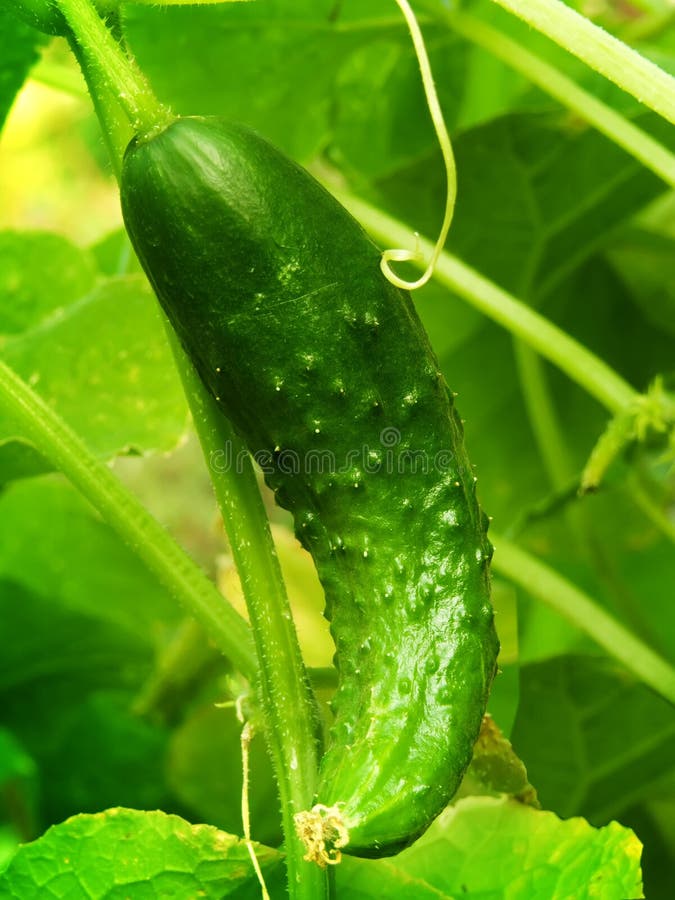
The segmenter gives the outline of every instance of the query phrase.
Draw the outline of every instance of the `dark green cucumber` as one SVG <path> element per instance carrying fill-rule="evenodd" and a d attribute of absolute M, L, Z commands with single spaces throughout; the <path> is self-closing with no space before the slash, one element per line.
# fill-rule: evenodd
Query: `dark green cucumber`
<path fill-rule="evenodd" d="M 326 595 L 326 611 L 336 643 L 339 676 L 330 746 L 322 762 L 318 803 L 337 807 L 349 835 L 345 852 L 369 856 L 394 854 L 421 834 L 452 796 L 471 757 L 495 669 L 497 650 L 489 592 L 487 522 L 476 501 L 475 479 L 463 445 L 462 427 L 424 330 L 408 295 L 390 284 L 379 271 L 380 252 L 345 209 L 307 173 L 250 130 L 216 119 L 183 117 L 150 139 L 131 142 L 122 169 L 122 211 L 132 242 L 162 304 L 198 372 L 262 466 L 279 503 L 293 512 L 297 536 L 314 558 Z"/>

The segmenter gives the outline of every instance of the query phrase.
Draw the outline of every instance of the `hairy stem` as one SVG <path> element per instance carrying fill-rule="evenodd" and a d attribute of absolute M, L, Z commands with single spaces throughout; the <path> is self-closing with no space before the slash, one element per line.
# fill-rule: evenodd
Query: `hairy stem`
<path fill-rule="evenodd" d="M 492 0 L 530 25 L 612 81 L 639 101 L 671 122 L 675 122 L 675 80 L 669 74 L 625 44 L 559 0 Z"/>
<path fill-rule="evenodd" d="M 486 51 L 526 77 L 533 84 L 571 110 L 643 164 L 671 186 L 675 186 L 675 155 L 660 143 L 609 106 L 579 86 L 571 79 L 514 40 L 469 13 L 458 13 L 443 9 L 436 9 L 436 15 L 441 17 L 457 33 Z"/>
<path fill-rule="evenodd" d="M 78 47 L 78 54 L 85 60 L 89 72 L 88 83 L 96 86 L 95 96 L 99 91 L 108 91 L 117 97 L 136 133 L 149 135 L 169 124 L 174 118 L 170 111 L 158 101 L 142 72 L 124 52 L 110 31 L 105 25 L 90 0 L 57 0 L 58 7 L 68 23 Z"/>
<path fill-rule="evenodd" d="M 286 591 L 259 489 L 247 449 L 202 383 L 174 336 L 172 340 L 173 349 L 222 515 L 249 612 L 259 665 L 259 686 L 266 723 L 266 735 L 280 793 L 290 897 L 296 900 L 319 900 L 327 895 L 326 873 L 303 859 L 305 848 L 295 832 L 294 814 L 311 806 L 316 788 L 318 764 L 317 721 L 311 692 L 303 663 Z M 229 451 L 229 464 L 224 464 L 226 447 Z"/>

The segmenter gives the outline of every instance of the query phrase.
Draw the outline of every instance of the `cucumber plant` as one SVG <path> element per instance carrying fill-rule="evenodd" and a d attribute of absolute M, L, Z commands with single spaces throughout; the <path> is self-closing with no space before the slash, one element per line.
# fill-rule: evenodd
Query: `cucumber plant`
<path fill-rule="evenodd" d="M 264 468 L 279 503 L 293 512 L 297 537 L 313 556 L 326 593 L 327 612 L 336 644 L 339 677 L 331 742 L 322 763 L 317 800 L 342 818 L 341 845 L 351 853 L 378 855 L 395 852 L 421 834 L 452 796 L 470 759 L 494 673 L 497 647 L 489 596 L 487 522 L 476 501 L 476 480 L 462 443 L 462 424 L 410 297 L 387 281 L 380 269 L 380 252 L 350 215 L 312 177 L 251 131 L 217 119 L 181 118 L 153 136 L 135 138 L 126 153 L 121 180 L 123 214 L 132 242 L 163 306 L 204 382 Z M 304 835 L 314 832 L 306 817 L 299 818 Z"/>
<path fill-rule="evenodd" d="M 255 132 L 219 117 L 176 116 L 159 104 L 140 73 L 102 25 L 89 0 L 23 1 L 30 23 L 68 37 L 89 82 L 110 148 L 127 151 L 117 155 L 124 219 L 138 256 L 195 373 L 193 409 L 209 420 L 212 441 L 244 440 L 279 502 L 293 514 L 297 538 L 312 555 L 323 586 L 335 644 L 338 682 L 327 746 L 317 773 L 314 758 L 318 752 L 302 666 L 281 671 L 298 650 L 282 604 L 264 621 L 280 597 L 272 597 L 251 617 L 260 667 L 260 690 L 267 734 L 276 730 L 284 752 L 269 741 L 280 790 L 291 896 L 325 897 L 330 879 L 320 869 L 346 855 L 379 857 L 395 854 L 423 833 L 454 793 L 469 760 L 495 671 L 498 648 L 489 596 L 492 551 L 457 410 L 406 287 L 425 282 L 403 282 L 387 263 L 415 257 L 402 250 L 383 254 L 352 217 L 318 182 Z M 591 353 L 476 274 L 465 291 L 481 309 L 507 301 L 493 317 L 542 351 L 618 415 L 625 406 L 631 420 L 623 438 L 594 456 L 594 486 L 638 428 L 639 395 Z M 535 595 L 552 595 L 577 625 L 588 612 L 589 632 L 606 647 L 666 697 L 674 691 L 670 668 L 578 594 L 509 542 L 495 538 L 507 578 L 524 585 L 529 571 Z M 256 517 L 232 481 L 224 489 L 234 519 Z M 237 621 L 241 670 L 253 676 L 246 625 Z M 672 422 L 672 409 L 655 389 L 645 399 L 667 413 L 661 431 Z M 31 396 L 0 369 L 0 388 L 4 378 L 25 408 Z M 461 266 L 442 254 L 443 278 L 463 277 Z M 491 37 L 463 14 L 450 19 L 470 33 Z M 33 432 L 49 443 L 52 418 L 48 409 L 37 406 L 47 423 Z M 245 525 L 238 535 L 242 546 L 256 544 L 255 530 Z M 371 231 L 392 229 L 384 214 L 370 218 Z M 296 707 L 286 687 L 295 679 L 300 685 Z M 115 114 L 123 108 L 128 121 L 120 130 Z M 645 429 L 656 420 L 648 401 Z M 304 790 L 289 790 L 290 775 Z M 91 478 L 74 482 L 91 491 Z M 348 880 L 356 860 L 343 865 Z M 636 136 L 624 129 L 623 146 Z M 252 854 L 246 815 L 244 833 Z M 263 578 L 255 589 L 264 598 Z M 109 22 L 121 34 L 119 18 Z"/>
<path fill-rule="evenodd" d="M 216 120 L 171 118 L 143 87 L 143 106 L 158 109 L 150 129 L 139 128 L 125 155 L 120 184 L 125 222 L 140 260 L 182 344 L 205 385 L 255 455 L 269 455 L 268 481 L 280 503 L 293 511 L 298 536 L 316 560 L 336 644 L 339 679 L 331 743 L 322 763 L 316 809 L 339 809 L 341 849 L 365 855 L 392 854 L 416 838 L 429 825 L 455 791 L 469 761 L 495 669 L 497 646 L 489 600 L 487 522 L 475 499 L 475 478 L 462 445 L 462 427 L 429 343 L 409 297 L 384 277 L 380 252 L 351 217 L 309 175 L 251 132 Z M 279 459 L 289 451 L 300 460 L 300 471 L 288 474 Z M 335 460 L 329 471 L 311 471 L 311 456 Z M 306 810 L 295 815 L 303 838 L 313 814 Z M 328 860 L 322 841 L 308 853 L 322 864 Z M 396 435 L 395 459 L 387 442 Z M 89 37 L 83 49 L 96 56 Z"/>

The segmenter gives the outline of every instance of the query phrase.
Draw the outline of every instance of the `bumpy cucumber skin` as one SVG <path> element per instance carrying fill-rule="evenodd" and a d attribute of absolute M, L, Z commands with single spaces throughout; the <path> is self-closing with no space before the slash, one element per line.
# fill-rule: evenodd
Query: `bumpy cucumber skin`
<path fill-rule="evenodd" d="M 377 857 L 397 852 L 421 834 L 453 795 L 471 756 L 495 670 L 498 648 L 489 596 L 487 521 L 476 500 L 474 475 L 463 446 L 462 427 L 425 332 L 408 295 L 391 285 L 379 271 L 380 252 L 353 218 L 311 176 L 250 130 L 218 119 L 183 118 L 152 139 L 130 145 L 121 175 L 124 220 L 135 248 L 165 310 L 203 380 L 252 450 L 269 463 L 266 479 L 280 504 L 293 512 L 297 536 L 313 557 L 326 594 L 326 611 L 336 643 L 339 676 L 330 746 L 322 762 L 317 802 L 339 806 L 351 837 L 345 852 Z M 326 450 L 337 463 L 322 468 L 317 461 Z M 295 459 L 305 460 L 304 471 L 288 473 Z"/>

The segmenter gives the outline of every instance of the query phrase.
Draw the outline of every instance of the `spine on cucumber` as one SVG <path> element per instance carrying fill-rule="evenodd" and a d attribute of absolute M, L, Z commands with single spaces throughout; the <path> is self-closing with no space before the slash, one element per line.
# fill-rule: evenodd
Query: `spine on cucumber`
<path fill-rule="evenodd" d="M 462 427 L 424 330 L 408 295 L 390 284 L 379 271 L 380 252 L 349 213 L 308 174 L 252 131 L 218 119 L 182 118 L 151 139 L 131 142 L 122 172 L 123 214 L 132 242 L 162 304 L 195 367 L 260 464 L 279 503 L 293 512 L 297 536 L 313 557 L 326 594 L 326 611 L 336 643 L 339 678 L 330 745 L 322 762 L 317 803 L 339 821 L 334 846 L 314 848 L 317 862 L 331 861 L 341 844 L 345 852 L 368 856 L 394 854 L 421 834 L 452 796 L 471 757 L 495 669 L 498 648 L 489 598 L 489 545 L 486 519 L 476 500 L 474 475 L 463 446 Z"/>

